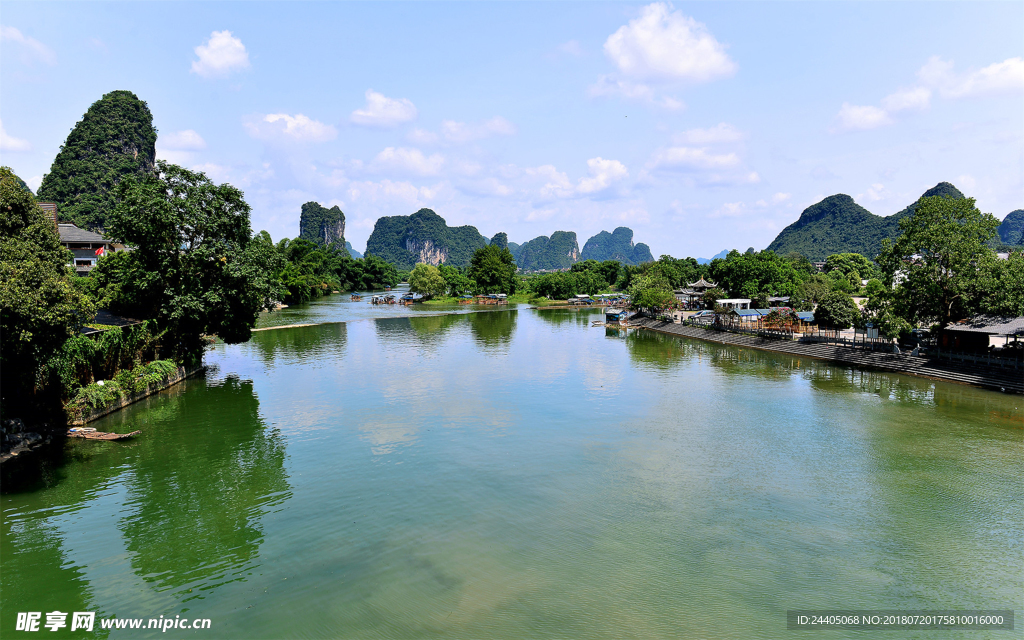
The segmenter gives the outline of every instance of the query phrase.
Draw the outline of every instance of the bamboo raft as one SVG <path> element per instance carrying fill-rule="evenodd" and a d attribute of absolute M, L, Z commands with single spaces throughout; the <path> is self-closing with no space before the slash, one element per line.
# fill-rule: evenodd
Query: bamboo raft
<path fill-rule="evenodd" d="M 67 436 L 70 437 L 94 440 L 113 441 L 127 439 L 132 437 L 141 433 L 141 430 L 137 430 L 130 433 L 122 434 L 107 432 L 101 432 L 93 430 L 80 429 L 72 429 L 68 431 Z"/>

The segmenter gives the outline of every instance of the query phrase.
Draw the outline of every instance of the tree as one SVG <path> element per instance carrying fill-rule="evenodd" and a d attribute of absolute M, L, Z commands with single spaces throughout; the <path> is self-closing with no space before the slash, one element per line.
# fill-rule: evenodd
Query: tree
<path fill-rule="evenodd" d="M 999 223 L 994 216 L 978 211 L 973 198 L 952 198 L 933 196 L 920 199 L 915 212 L 898 223 L 902 234 L 893 243 L 885 242 L 878 261 L 885 275 L 886 284 L 893 287 L 899 315 L 913 324 L 923 321 L 936 321 L 941 327 L 977 312 L 984 296 L 982 275 L 991 268 L 996 254 L 987 244 L 994 236 Z"/>
<path fill-rule="evenodd" d="M 511 294 L 515 293 L 518 282 L 516 276 L 517 268 L 515 260 L 509 248 L 501 248 L 496 245 L 487 245 L 477 250 L 470 259 L 469 276 L 476 284 L 477 293 L 498 293 Z"/>
<path fill-rule="evenodd" d="M 848 294 L 838 291 L 833 291 L 823 296 L 815 311 L 815 321 L 820 326 L 839 330 L 848 328 L 854 325 L 860 315 L 859 309 Z"/>
<path fill-rule="evenodd" d="M 426 299 L 442 294 L 446 291 L 447 285 L 438 268 L 429 264 L 421 263 L 415 266 L 410 274 L 409 279 L 410 291 L 421 294 Z"/>
<path fill-rule="evenodd" d="M 445 264 L 441 264 L 438 268 L 441 275 L 445 282 L 448 295 L 453 296 L 459 296 L 473 289 L 474 283 L 467 277 L 463 271 L 457 267 Z M 491 242 L 499 247 L 502 245 Z"/>
<path fill-rule="evenodd" d="M 630 302 L 633 308 L 649 311 L 658 310 L 674 305 L 676 300 L 666 278 L 649 275 L 643 275 L 634 278 L 629 290 Z"/>
<path fill-rule="evenodd" d="M 1000 315 L 1017 317 L 1024 316 L 1024 251 L 1019 250 L 1010 253 L 1007 260 L 997 260 L 991 261 L 982 278 L 983 299 L 981 307 L 985 312 Z"/>
<path fill-rule="evenodd" d="M 790 300 L 790 307 L 797 311 L 812 311 L 820 302 L 826 294 L 830 293 L 833 289 L 833 280 L 822 274 L 814 274 L 810 278 L 799 285 Z"/>
<path fill-rule="evenodd" d="M 252 236 L 249 219 L 250 209 L 241 191 L 229 185 L 216 185 L 201 172 L 195 172 L 158 160 L 156 172 L 141 179 L 127 178 L 116 187 L 117 206 L 109 218 L 108 235 L 114 240 L 133 247 L 133 251 L 116 253 L 100 262 L 95 271 L 115 312 L 141 319 L 156 319 L 173 339 L 170 351 L 181 360 L 201 353 L 203 335 L 215 334 L 228 343 L 247 341 L 260 311 L 271 307 L 278 292 L 272 273 L 281 267 L 281 260 L 267 236 Z"/>
<path fill-rule="evenodd" d="M 717 305 L 717 300 L 724 299 L 727 297 L 726 292 L 720 288 L 716 287 L 706 291 L 702 297 L 702 302 L 705 309 L 715 309 Z"/>
<path fill-rule="evenodd" d="M 22 188 L 23 182 L 7 167 L 0 167 L 0 360 L 3 372 L 3 403 L 6 413 L 13 402 L 23 401 L 34 386 L 38 373 L 47 360 L 69 338 L 76 335 L 81 324 L 93 316 L 95 310 L 91 301 L 72 284 L 74 276 L 69 266 L 71 255 L 61 244 L 53 224 L 38 206 L 30 192 Z"/>

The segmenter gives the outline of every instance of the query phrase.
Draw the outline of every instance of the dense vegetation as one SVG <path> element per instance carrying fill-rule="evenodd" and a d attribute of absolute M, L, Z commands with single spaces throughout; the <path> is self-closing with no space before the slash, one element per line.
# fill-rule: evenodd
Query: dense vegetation
<path fill-rule="evenodd" d="M 403 270 L 410 270 L 419 262 L 434 264 L 444 263 L 462 267 L 467 266 L 475 251 L 487 245 L 487 241 L 474 226 L 448 227 L 443 218 L 430 209 L 422 209 L 409 216 L 389 216 L 378 219 L 367 243 L 366 253 L 375 255 Z"/>
<path fill-rule="evenodd" d="M 598 261 L 617 260 L 626 265 L 634 265 L 653 261 L 654 259 L 648 246 L 642 243 L 633 244 L 633 231 L 626 227 L 618 227 L 611 233 L 602 231 L 588 240 L 584 246 L 582 254 L 582 260 L 592 259 Z"/>
<path fill-rule="evenodd" d="M 895 238 L 899 233 L 899 221 L 913 214 L 918 205 L 919 199 L 898 213 L 885 217 L 877 216 L 854 202 L 850 195 L 838 194 L 826 198 L 804 210 L 798 220 L 785 228 L 767 248 L 782 255 L 797 251 L 813 261 L 823 260 L 829 255 L 839 253 L 858 253 L 873 259 L 882 249 L 882 240 Z M 942 182 L 923 193 L 922 198 L 937 196 L 953 198 L 964 198 L 963 194 L 950 183 Z"/>
<path fill-rule="evenodd" d="M 507 233 L 503 232 L 499 232 L 492 237 L 488 244 L 492 245 L 497 246 L 502 249 L 509 248 Z"/>
<path fill-rule="evenodd" d="M 268 264 L 279 286 L 277 298 L 287 304 L 296 304 L 319 298 L 337 291 L 359 291 L 379 289 L 396 285 L 399 281 L 399 275 L 394 266 L 380 258 L 370 255 L 355 260 L 336 243 L 325 247 L 301 238 L 291 240 L 285 237 L 275 245 L 276 254 Z M 270 235 L 263 231 L 260 235 L 267 243 L 271 243 Z"/>
<path fill-rule="evenodd" d="M 524 271 L 555 270 L 568 268 L 579 259 L 580 253 L 575 232 L 555 231 L 550 238 L 546 236 L 540 236 L 519 246 L 514 258 L 519 268 Z"/>
<path fill-rule="evenodd" d="M 1024 246 L 1024 209 L 1018 209 L 1007 215 L 999 226 L 997 230 L 998 235 L 1003 244 L 1015 247 Z"/>
<path fill-rule="evenodd" d="M 174 357 L 184 360 L 202 349 L 202 336 L 215 334 L 228 343 L 247 341 L 260 311 L 271 306 L 277 293 L 269 266 L 274 264 L 274 247 L 261 236 L 253 237 L 249 221 L 250 209 L 239 190 L 229 185 L 216 185 L 203 174 L 159 161 L 155 172 L 140 179 L 128 177 L 115 187 L 117 205 L 108 219 L 107 234 L 112 240 L 136 248 L 101 259 L 92 276 L 99 296 L 112 312 L 137 319 L 154 319 L 174 337 L 169 350 Z"/>
<path fill-rule="evenodd" d="M 347 244 L 344 237 L 345 227 L 345 218 L 344 214 L 337 205 L 329 209 L 313 201 L 302 204 L 300 218 L 300 238 L 325 246 L 337 243 L 347 251 Z"/>
<path fill-rule="evenodd" d="M 73 286 L 74 275 L 69 266 L 70 253 L 60 245 L 54 225 L 47 219 L 35 200 L 9 168 L 3 166 L 0 170 L 0 364 L 3 372 L 2 403 L 5 414 L 24 405 L 35 391 L 35 384 L 47 360 L 71 337 L 76 334 L 81 323 L 92 317 L 95 310 L 93 303 Z"/>
<path fill-rule="evenodd" d="M 38 189 L 38 200 L 58 202 L 61 218 L 73 221 L 80 226 L 92 229 L 103 229 L 115 207 L 114 188 L 127 177 L 142 178 L 154 170 L 157 132 L 153 125 L 153 117 L 146 103 L 128 91 L 112 91 L 94 103 L 72 130 Z"/>

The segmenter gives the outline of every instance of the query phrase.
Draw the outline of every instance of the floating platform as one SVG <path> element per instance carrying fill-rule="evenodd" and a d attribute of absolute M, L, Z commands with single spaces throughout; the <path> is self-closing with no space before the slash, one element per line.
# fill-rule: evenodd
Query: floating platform
<path fill-rule="evenodd" d="M 76 429 L 72 429 L 67 432 L 68 437 L 96 440 L 110 441 L 121 440 L 131 438 L 141 433 L 141 430 L 137 430 L 130 433 L 122 434 L 107 432 L 103 432 L 92 430 Z"/>

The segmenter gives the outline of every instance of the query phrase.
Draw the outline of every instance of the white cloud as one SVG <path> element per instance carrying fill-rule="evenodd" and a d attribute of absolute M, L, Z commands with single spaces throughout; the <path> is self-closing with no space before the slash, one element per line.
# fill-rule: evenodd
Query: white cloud
<path fill-rule="evenodd" d="M 479 139 L 495 135 L 514 135 L 517 131 L 513 124 L 499 115 L 484 122 L 477 124 L 470 124 L 448 120 L 442 122 L 441 129 L 442 133 L 447 140 L 460 143 Z"/>
<path fill-rule="evenodd" d="M 733 126 L 726 123 L 721 123 L 716 126 L 704 129 L 698 128 L 688 130 L 673 136 L 673 141 L 679 144 L 688 144 L 703 145 L 721 143 L 728 143 L 737 142 L 743 139 L 744 135 L 740 130 Z"/>
<path fill-rule="evenodd" d="M 5 26 L 0 26 L 0 42 L 9 42 L 19 47 L 20 57 L 23 63 L 30 65 L 37 61 L 40 61 L 51 66 L 56 64 L 56 55 L 53 50 L 34 38 L 25 35 L 15 27 Z"/>
<path fill-rule="evenodd" d="M 685 107 L 685 103 L 675 98 L 668 96 L 658 97 L 653 89 L 646 84 L 634 82 L 611 75 L 601 75 L 595 84 L 588 88 L 588 93 L 591 97 L 610 96 L 621 96 L 628 99 L 644 102 L 670 110 L 679 110 Z"/>
<path fill-rule="evenodd" d="M 858 106 L 844 102 L 837 116 L 839 130 L 866 130 L 893 123 L 887 112 L 875 106 Z"/>
<path fill-rule="evenodd" d="M 405 208 L 420 207 L 426 206 L 430 201 L 436 198 L 445 187 L 443 183 L 430 187 L 426 186 L 418 187 L 408 182 L 398 182 L 385 179 L 378 182 L 368 181 L 354 182 L 350 184 L 347 190 L 348 199 L 353 202 L 357 201 L 378 204 L 388 204 L 398 202 Z"/>
<path fill-rule="evenodd" d="M 733 168 L 740 164 L 740 159 L 734 152 L 719 154 L 709 153 L 706 148 L 679 147 L 667 148 L 657 151 L 648 165 L 649 169 L 676 170 L 705 170 Z"/>
<path fill-rule="evenodd" d="M 791 199 L 791 194 L 779 192 L 772 196 L 772 204 L 780 204 L 787 201 Z"/>
<path fill-rule="evenodd" d="M 931 91 L 925 87 L 916 87 L 908 89 L 902 89 L 888 96 L 882 100 L 882 105 L 885 110 L 889 112 L 895 112 L 905 110 L 921 110 L 926 109 L 930 106 Z"/>
<path fill-rule="evenodd" d="M 241 40 L 233 36 L 230 31 L 213 31 L 206 43 L 195 47 L 194 51 L 198 58 L 192 62 L 191 71 L 205 78 L 225 77 L 233 72 L 249 68 L 250 64 L 248 54 Z"/>
<path fill-rule="evenodd" d="M 391 172 L 419 176 L 437 176 L 445 165 L 445 159 L 440 154 L 434 154 L 428 157 L 423 154 L 419 149 L 399 147 L 387 147 L 376 156 L 370 165 L 371 170 L 379 172 Z"/>
<path fill-rule="evenodd" d="M 43 176 L 39 175 L 25 179 L 26 183 L 33 192 L 37 192 L 41 184 Z"/>
<path fill-rule="evenodd" d="M 353 111 L 350 117 L 351 122 L 358 125 L 371 127 L 386 128 L 394 127 L 400 124 L 414 120 L 418 114 L 416 107 L 410 100 L 404 98 L 400 99 L 393 99 L 369 89 L 365 92 L 366 104 L 363 108 Z"/>
<path fill-rule="evenodd" d="M 1009 92 L 1018 92 L 1024 89 L 1024 58 L 1018 57 L 1008 59 L 968 73 L 958 74 L 953 71 L 953 62 L 943 60 L 938 56 L 933 56 L 918 72 L 919 79 L 926 85 L 937 89 L 943 97 L 958 98 Z"/>
<path fill-rule="evenodd" d="M 864 194 L 858 194 L 855 199 L 858 200 L 863 200 L 865 199 L 872 202 L 877 202 L 888 198 L 894 194 L 887 190 L 883 184 L 879 183 L 875 183 L 870 186 Z"/>
<path fill-rule="evenodd" d="M 162 135 L 158 138 L 161 146 L 168 149 L 188 151 L 202 150 L 206 148 L 206 142 L 196 131 L 189 129 Z"/>
<path fill-rule="evenodd" d="M 956 180 L 956 184 L 965 189 L 969 191 L 974 189 L 977 183 L 975 177 L 966 174 L 958 176 Z"/>
<path fill-rule="evenodd" d="M 614 184 L 628 177 L 628 170 L 625 165 L 616 160 L 607 160 L 600 157 L 587 160 L 590 177 L 580 179 L 577 190 L 582 194 L 591 194 L 606 190 Z"/>
<path fill-rule="evenodd" d="M 439 140 L 439 136 L 435 133 L 423 129 L 415 128 L 407 136 L 409 141 L 414 143 L 427 145 L 434 144 Z"/>
<path fill-rule="evenodd" d="M 574 193 L 574 189 L 568 177 L 565 173 L 559 171 L 552 165 L 543 165 L 538 167 L 525 169 L 524 172 L 528 177 L 534 178 L 538 178 L 544 183 L 539 190 L 540 195 L 544 198 L 564 198 L 571 197 Z"/>
<path fill-rule="evenodd" d="M 708 217 L 714 218 L 719 217 L 735 217 L 743 215 L 747 209 L 746 205 L 742 202 L 733 202 L 731 203 L 725 203 Z"/>
<path fill-rule="evenodd" d="M 640 16 L 621 27 L 607 39 L 604 45 L 605 53 L 623 75 L 640 78 L 679 80 L 702 82 L 732 75 L 737 66 L 727 55 L 724 47 L 710 33 L 704 25 L 678 11 L 670 12 L 670 4 L 654 3 L 643 9 Z"/>
<path fill-rule="evenodd" d="M 333 140 L 338 133 L 334 127 L 312 119 L 302 114 L 291 115 L 285 114 L 267 114 L 267 115 L 246 121 L 244 126 L 251 137 L 266 140 L 278 140 L 300 142 L 321 142 Z"/>
<path fill-rule="evenodd" d="M 583 51 L 579 42 L 575 40 L 570 40 L 559 45 L 558 50 L 571 56 L 579 57 L 583 55 Z"/>
<path fill-rule="evenodd" d="M 31 149 L 31 145 L 27 140 L 16 138 L 8 134 L 4 128 L 1 119 L 0 121 L 0 150 L 5 151 L 11 151 L 15 152 L 20 151 L 27 151 Z"/>

